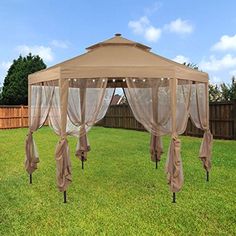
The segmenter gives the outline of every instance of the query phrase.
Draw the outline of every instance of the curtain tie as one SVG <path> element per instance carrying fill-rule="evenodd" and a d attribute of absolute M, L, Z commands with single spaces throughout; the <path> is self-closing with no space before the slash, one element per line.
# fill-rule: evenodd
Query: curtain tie
<path fill-rule="evenodd" d="M 156 162 L 156 158 L 158 162 L 159 161 L 161 160 L 161 156 L 163 153 L 163 148 L 162 141 L 160 136 L 158 136 L 151 134 L 150 147 L 151 160 L 154 162 Z"/>
<path fill-rule="evenodd" d="M 33 132 L 34 131 L 30 130 L 29 131 L 26 138 L 25 143 L 25 168 L 28 173 L 31 174 L 37 169 L 37 163 L 39 162 L 39 158 L 37 150 L 37 147 L 34 141 L 33 136 Z"/>
<path fill-rule="evenodd" d="M 77 149 L 75 154 L 80 160 L 85 161 L 87 160 L 87 152 L 89 152 L 91 150 L 89 145 L 88 143 L 87 134 L 85 133 L 84 135 L 80 136 L 77 144 Z"/>
<path fill-rule="evenodd" d="M 56 177 L 57 175 L 57 184 L 59 191 L 66 191 L 66 190 L 68 186 L 71 182 L 72 181 L 71 170 L 71 166 L 69 152 L 69 146 L 66 137 L 61 137 L 61 138 L 57 144 L 55 154 L 56 164 L 57 172 Z"/>
<path fill-rule="evenodd" d="M 169 148 L 168 157 L 167 161 L 166 168 L 168 183 L 172 192 L 178 192 L 182 188 L 183 182 L 183 173 L 181 157 L 180 151 L 181 149 L 181 143 L 180 139 L 175 136 L 177 135 L 173 135 L 171 141 Z"/>
<path fill-rule="evenodd" d="M 204 167 L 206 171 L 210 171 L 211 167 L 211 156 L 213 140 L 213 136 L 210 131 L 211 130 L 207 129 L 205 130 L 204 131 L 203 139 L 202 141 L 199 153 L 199 158 L 202 160 L 203 166 Z"/>

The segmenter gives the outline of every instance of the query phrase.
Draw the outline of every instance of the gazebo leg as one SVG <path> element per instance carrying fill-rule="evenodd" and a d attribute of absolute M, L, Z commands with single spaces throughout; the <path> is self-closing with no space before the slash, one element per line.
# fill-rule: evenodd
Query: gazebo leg
<path fill-rule="evenodd" d="M 173 192 L 173 199 L 172 203 L 176 203 L 176 194 L 177 193 Z"/>
<path fill-rule="evenodd" d="M 82 165 L 82 169 L 84 169 L 84 159 L 83 155 L 81 161 Z"/>
<path fill-rule="evenodd" d="M 67 203 L 67 198 L 66 191 L 63 192 L 64 196 L 64 203 Z"/>
<path fill-rule="evenodd" d="M 32 184 L 32 174 L 29 175 L 30 184 Z"/>
<path fill-rule="evenodd" d="M 209 173 L 210 172 L 206 171 L 206 181 L 209 182 Z"/>
<path fill-rule="evenodd" d="M 158 168 L 158 163 L 157 154 L 155 154 L 156 167 L 157 170 Z"/>

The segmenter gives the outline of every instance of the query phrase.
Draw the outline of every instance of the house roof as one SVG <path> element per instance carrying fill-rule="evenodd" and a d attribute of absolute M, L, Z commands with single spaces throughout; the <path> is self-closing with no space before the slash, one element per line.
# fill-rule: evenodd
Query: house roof
<path fill-rule="evenodd" d="M 120 101 L 122 98 L 123 97 L 118 94 L 115 94 L 112 99 L 111 104 L 112 105 L 118 105 Z"/>

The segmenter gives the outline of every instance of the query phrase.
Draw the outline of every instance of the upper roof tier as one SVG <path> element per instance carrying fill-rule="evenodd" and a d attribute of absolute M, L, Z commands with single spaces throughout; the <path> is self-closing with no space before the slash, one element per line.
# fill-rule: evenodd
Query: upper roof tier
<path fill-rule="evenodd" d="M 143 77 L 150 78 L 175 78 L 203 82 L 208 82 L 208 74 L 188 67 L 153 53 L 150 50 L 151 48 L 145 45 L 121 37 L 121 34 L 116 34 L 115 37 L 93 45 L 87 48 L 87 52 L 83 54 L 43 70 L 30 75 L 29 77 L 32 83 L 47 80 L 75 78 L 92 78 L 105 77 L 109 78 L 134 77 L 139 78 Z"/>
<path fill-rule="evenodd" d="M 90 46 L 85 49 L 90 50 L 91 50 L 95 48 L 103 46 L 117 45 L 125 46 L 123 45 L 135 46 L 142 49 L 149 51 L 151 50 L 151 48 L 147 46 L 134 41 L 129 40 L 122 37 L 120 33 L 116 33 L 115 36 L 109 39 L 98 43 Z"/>

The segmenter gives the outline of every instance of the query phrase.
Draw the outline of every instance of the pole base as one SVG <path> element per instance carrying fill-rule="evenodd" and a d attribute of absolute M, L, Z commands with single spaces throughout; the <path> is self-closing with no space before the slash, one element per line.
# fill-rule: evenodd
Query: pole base
<path fill-rule="evenodd" d="M 30 174 L 29 177 L 29 183 L 32 184 L 32 174 Z"/>
<path fill-rule="evenodd" d="M 63 192 L 64 198 L 64 203 L 67 203 L 67 198 L 66 191 Z"/>
<path fill-rule="evenodd" d="M 158 169 L 158 162 L 157 153 L 155 153 L 155 157 L 156 169 Z"/>
<path fill-rule="evenodd" d="M 173 198 L 172 203 L 176 203 L 176 194 L 177 193 L 173 192 Z"/>
<path fill-rule="evenodd" d="M 84 168 L 84 160 L 83 159 L 81 160 L 82 166 L 82 171 Z"/>
<path fill-rule="evenodd" d="M 206 181 L 209 182 L 209 173 L 210 172 L 206 171 Z"/>

